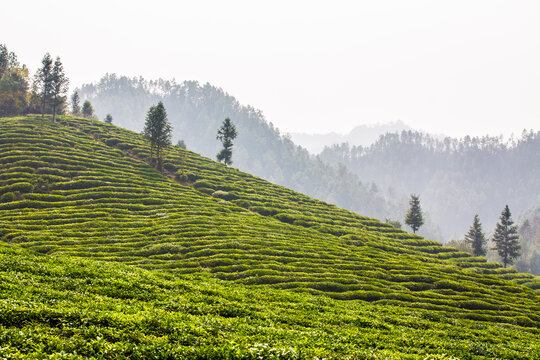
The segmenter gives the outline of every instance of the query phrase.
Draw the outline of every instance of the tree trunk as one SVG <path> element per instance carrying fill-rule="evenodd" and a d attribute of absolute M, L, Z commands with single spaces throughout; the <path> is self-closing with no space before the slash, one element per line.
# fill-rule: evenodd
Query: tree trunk
<path fill-rule="evenodd" d="M 56 108 L 57 101 L 56 96 L 56 94 L 53 101 L 53 114 L 52 121 L 55 122 Z"/>

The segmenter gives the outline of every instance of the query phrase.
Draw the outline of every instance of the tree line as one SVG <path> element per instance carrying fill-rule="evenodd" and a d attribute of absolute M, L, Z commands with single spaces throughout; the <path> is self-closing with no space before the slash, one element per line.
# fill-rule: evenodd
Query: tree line
<path fill-rule="evenodd" d="M 68 108 L 67 93 L 69 86 L 69 79 L 66 74 L 60 57 L 53 58 L 50 53 L 46 53 L 41 61 L 41 65 L 36 71 L 31 82 L 29 69 L 25 65 L 20 63 L 16 54 L 8 49 L 6 45 L 0 44 L 0 116 L 13 116 L 31 114 L 52 115 L 52 120 L 56 121 L 56 116 L 70 112 L 73 116 L 81 116 L 89 118 L 95 118 L 94 110 L 92 104 L 87 99 L 81 106 L 79 94 L 76 90 L 71 97 L 71 112 Z M 112 116 L 108 115 L 104 121 L 112 123 Z"/>
<path fill-rule="evenodd" d="M 496 250 L 505 268 L 509 265 L 513 264 L 517 258 L 521 255 L 521 246 L 519 240 L 518 230 L 512 219 L 510 210 L 507 204 L 501 213 L 492 238 L 494 245 L 493 250 Z M 472 255 L 477 256 L 486 256 L 487 250 L 487 239 L 483 231 L 478 214 L 475 214 L 472 224 L 468 232 L 465 236 L 465 243 L 470 247 Z M 405 224 L 411 227 L 414 234 L 424 223 L 423 215 L 421 209 L 419 196 L 412 194 L 409 203 L 410 207 L 405 217 Z M 389 222 L 395 226 L 397 222 Z M 398 221 L 397 225 L 400 227 Z"/>

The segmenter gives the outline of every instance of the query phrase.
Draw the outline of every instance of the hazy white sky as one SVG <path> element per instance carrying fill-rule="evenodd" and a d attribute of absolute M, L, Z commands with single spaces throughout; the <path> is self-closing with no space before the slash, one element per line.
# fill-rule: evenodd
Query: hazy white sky
<path fill-rule="evenodd" d="M 208 82 L 222 88 L 242 102 L 258 108 L 284 132 L 346 132 L 356 125 L 401 120 L 416 128 L 448 135 L 518 133 L 524 128 L 540 129 L 540 0 L 434 1 L 177 1 L 45 1 L 3 0 L 0 6 L 0 40 L 34 71 L 46 51 L 62 58 L 73 87 L 96 81 L 107 72 L 122 75 Z"/>

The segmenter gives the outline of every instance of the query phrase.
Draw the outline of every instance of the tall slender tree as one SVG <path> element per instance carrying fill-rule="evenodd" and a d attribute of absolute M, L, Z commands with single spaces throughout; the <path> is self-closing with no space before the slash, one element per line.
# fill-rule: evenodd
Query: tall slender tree
<path fill-rule="evenodd" d="M 235 127 L 230 118 L 226 118 L 219 129 L 216 138 L 221 141 L 223 145 L 223 149 L 218 153 L 216 157 L 219 162 L 223 161 L 224 164 L 228 165 L 232 165 L 232 153 L 233 141 L 237 136 L 237 132 Z"/>
<path fill-rule="evenodd" d="M 68 89 L 69 80 L 65 74 L 62 63 L 59 57 L 57 57 L 54 63 L 51 74 L 51 93 L 53 122 L 54 122 L 57 111 L 61 105 L 65 103 L 65 99 L 64 95 Z"/>
<path fill-rule="evenodd" d="M 487 242 L 485 238 L 485 234 L 483 233 L 481 224 L 479 218 L 478 214 L 476 214 L 473 219 L 473 223 L 470 228 L 468 233 L 464 236 L 467 243 L 469 243 L 472 248 L 474 256 L 486 256 L 486 244 Z"/>
<path fill-rule="evenodd" d="M 41 105 L 41 113 L 43 118 L 46 111 L 46 107 L 51 95 L 52 89 L 52 77 L 53 61 L 49 53 L 46 53 L 42 60 L 42 67 L 38 69 L 34 79 L 34 87 L 35 91 L 39 94 Z"/>
<path fill-rule="evenodd" d="M 520 254 L 521 247 L 519 243 L 519 236 L 517 230 L 517 226 L 514 225 L 508 205 L 507 204 L 501 214 L 499 224 L 498 222 L 492 239 L 495 244 L 494 249 L 497 251 L 503 262 L 504 267 L 506 268 L 508 264 L 512 265 L 514 261 Z"/>
<path fill-rule="evenodd" d="M 411 198 L 409 202 L 410 208 L 407 213 L 405 219 L 405 224 L 411 227 L 414 234 L 424 223 L 423 215 L 421 210 L 419 196 L 411 194 Z"/>
<path fill-rule="evenodd" d="M 80 99 L 78 91 L 76 91 L 72 94 L 71 99 L 71 111 L 74 116 L 76 116 L 80 115 L 81 111 L 80 103 Z"/>
<path fill-rule="evenodd" d="M 155 159 L 156 168 L 160 171 L 162 171 L 162 160 L 164 148 L 171 144 L 171 135 L 172 129 L 170 123 L 168 122 L 166 110 L 161 100 L 157 105 L 151 107 L 147 114 L 145 125 L 142 135 L 150 141 L 150 154 L 151 160 L 154 153 L 156 154 Z"/>

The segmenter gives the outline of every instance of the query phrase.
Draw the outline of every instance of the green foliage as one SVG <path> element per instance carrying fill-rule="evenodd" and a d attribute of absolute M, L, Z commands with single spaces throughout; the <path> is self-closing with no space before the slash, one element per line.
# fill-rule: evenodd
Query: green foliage
<path fill-rule="evenodd" d="M 144 270 L 126 265 L 74 258 L 62 255 L 51 256 L 33 254 L 25 250 L 0 245 L 0 347 L 3 358 L 14 359 L 32 358 L 171 359 L 213 359 L 246 360 L 273 359 L 358 359 L 537 359 L 540 355 L 538 329 L 522 327 L 530 322 L 516 315 L 516 323 L 524 321 L 522 325 L 503 325 L 467 319 L 448 318 L 436 310 L 408 309 L 389 304 L 371 304 L 356 300 L 334 300 L 325 296 L 291 292 L 267 287 L 248 286 L 213 279 L 207 276 L 175 275 L 161 271 Z M 491 309 L 491 305 L 481 301 L 466 303 L 467 308 Z M 151 253 L 157 255 L 177 251 L 164 245 Z M 362 296 L 374 296 L 375 292 L 365 291 Z"/>
<path fill-rule="evenodd" d="M 50 109 L 50 105 L 51 97 L 53 90 L 53 62 L 52 58 L 49 53 L 46 53 L 42 60 L 42 66 L 37 71 L 34 79 L 33 88 L 36 93 L 39 97 L 42 118 L 45 113 L 49 113 Z"/>
<path fill-rule="evenodd" d="M 78 91 L 74 91 L 74 92 L 71 97 L 71 111 L 72 115 L 77 116 L 79 116 L 81 113 L 80 98 Z"/>
<path fill-rule="evenodd" d="M 86 118 L 93 118 L 94 116 L 94 109 L 90 101 L 86 100 L 85 100 L 82 107 L 82 116 L 84 116 Z"/>
<path fill-rule="evenodd" d="M 218 161 L 222 162 L 226 165 L 232 165 L 232 152 L 233 140 L 237 137 L 237 133 L 236 129 L 234 125 L 229 118 L 226 118 L 221 126 L 218 130 L 216 138 L 222 142 L 223 148 L 216 156 Z"/>
<path fill-rule="evenodd" d="M 295 352 L 299 358 L 419 358 L 445 353 L 460 358 L 469 358 L 472 341 L 491 344 L 489 348 L 478 346 L 476 358 L 533 358 L 539 354 L 535 340 L 539 321 L 537 292 L 524 286 L 538 286 L 535 278 L 422 238 L 376 220 L 355 214 L 271 183 L 177 147 L 169 146 L 167 160 L 173 170 L 160 173 L 144 162 L 150 152 L 143 136 L 92 120 L 59 116 L 57 122 L 33 117 L 0 119 L 0 187 L 26 183 L 35 187 L 16 200 L 0 204 L 0 249 L 8 254 L 0 259 L 0 347 L 2 352 L 28 358 L 63 352 L 81 357 L 246 358 Z M 197 176 L 187 183 L 171 181 L 179 172 L 183 161 L 183 173 Z M 48 255 L 34 256 L 31 251 Z M 261 349 L 255 344 L 269 344 Z"/>
<path fill-rule="evenodd" d="M 157 105 L 150 107 L 146 119 L 143 135 L 146 139 L 150 141 L 150 157 L 152 158 L 154 152 L 155 152 L 156 168 L 160 171 L 162 171 L 163 152 L 165 148 L 171 144 L 171 133 L 172 129 L 170 124 L 168 121 L 166 111 L 162 102 L 159 102 Z"/>
<path fill-rule="evenodd" d="M 497 223 L 495 231 L 492 240 L 495 244 L 495 249 L 502 259 L 505 269 L 508 264 L 513 264 L 514 260 L 519 256 L 520 252 L 519 235 L 517 231 L 517 226 L 513 225 L 513 221 L 511 218 L 511 213 L 507 204 L 501 214 L 499 223 Z"/>
<path fill-rule="evenodd" d="M 311 155 L 304 149 L 298 146 L 286 135 L 282 135 L 277 128 L 266 120 L 260 111 L 250 106 L 243 106 L 232 96 L 217 87 L 192 81 L 178 83 L 161 79 L 153 81 L 108 74 L 97 83 L 84 85 L 81 89 L 81 97 L 92 99 L 101 118 L 110 112 L 115 114 L 115 124 L 131 130 L 138 131 L 143 127 L 146 113 L 149 107 L 159 100 L 163 101 L 173 125 L 173 142 L 182 138 L 192 151 L 213 159 L 222 148 L 221 144 L 215 140 L 216 131 L 226 117 L 233 119 L 236 127 L 241 130 L 234 142 L 234 166 L 241 170 L 294 190 L 356 212 L 379 218 L 403 216 L 402 211 L 396 211 L 390 215 L 389 203 L 379 194 L 372 192 L 369 187 L 345 168 L 330 165 Z"/>
<path fill-rule="evenodd" d="M 113 118 L 111 114 L 107 114 L 105 117 L 104 122 L 108 124 L 112 124 L 113 120 Z"/>
<path fill-rule="evenodd" d="M 478 214 L 476 214 L 473 219 L 473 223 L 470 228 L 469 231 L 465 237 L 466 240 L 470 245 L 472 249 L 472 254 L 475 256 L 486 256 L 486 247 L 487 241 L 483 232 L 482 229 L 481 223 L 480 223 Z"/>
<path fill-rule="evenodd" d="M 405 220 L 405 224 L 411 227 L 414 234 L 424 223 L 424 221 L 420 205 L 419 196 L 411 194 L 411 198 L 409 202 L 410 207 L 406 215 Z"/>
<path fill-rule="evenodd" d="M 187 148 L 185 143 L 184 140 L 181 139 L 177 142 L 176 146 L 180 148 L 185 149 Z"/>
<path fill-rule="evenodd" d="M 57 112 L 61 112 L 64 110 L 60 108 L 63 107 L 65 103 L 65 98 L 64 94 L 66 93 L 68 89 L 69 81 L 67 77 L 64 72 L 63 65 L 59 57 L 57 57 L 54 63 L 51 74 L 51 92 L 52 110 L 53 120 L 54 122 Z"/>
<path fill-rule="evenodd" d="M 14 52 L 9 52 L 6 46 L 0 44 L 0 116 L 6 116 L 21 115 L 27 110 L 28 104 L 28 100 L 29 74 L 28 70 L 24 65 L 21 67 Z"/>
<path fill-rule="evenodd" d="M 401 229 L 402 227 L 402 225 L 400 221 L 398 220 L 394 220 L 387 218 L 386 218 L 385 222 L 389 224 L 398 229 Z"/>

